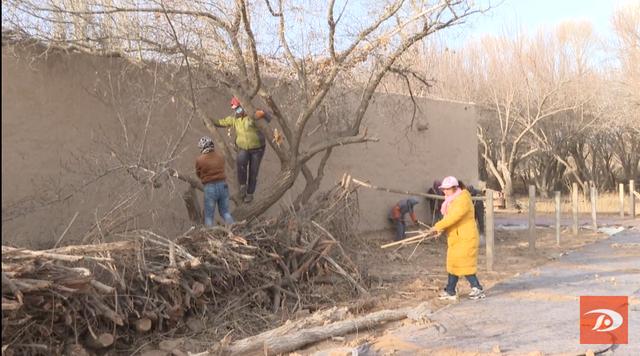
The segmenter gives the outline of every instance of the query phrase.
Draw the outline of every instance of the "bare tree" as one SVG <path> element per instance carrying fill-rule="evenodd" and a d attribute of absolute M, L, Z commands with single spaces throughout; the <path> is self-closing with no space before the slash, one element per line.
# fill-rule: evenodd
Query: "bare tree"
<path fill-rule="evenodd" d="M 429 44 L 435 54 L 425 60 L 426 70 L 437 74 L 431 93 L 440 97 L 475 102 L 482 115 L 478 129 L 482 168 L 505 193 L 508 205 L 513 206 L 514 183 L 522 177 L 527 183 L 536 184 L 544 192 L 570 180 L 581 180 L 576 164 L 570 154 L 570 143 L 583 138 L 586 131 L 602 118 L 602 104 L 590 106 L 601 88 L 592 54 L 599 49 L 590 24 L 582 22 L 566 22 L 551 30 L 541 31 L 534 35 L 528 35 L 519 30 L 510 30 L 499 36 L 489 36 L 466 44 L 461 48 L 448 48 L 433 42 Z"/>
<path fill-rule="evenodd" d="M 188 90 L 176 91 L 176 95 L 225 147 L 226 157 L 233 158 L 233 149 L 215 129 L 211 117 L 201 110 L 202 88 L 220 86 L 239 98 L 248 113 L 253 113 L 258 105 L 268 108 L 275 120 L 271 127 L 261 120 L 255 120 L 259 128 L 268 137 L 272 137 L 274 128 L 283 134 L 284 142 L 268 142 L 280 161 L 281 167 L 274 184 L 268 191 L 249 204 L 240 205 L 233 213 L 240 219 L 260 214 L 273 204 L 293 185 L 301 172 L 307 185 L 298 201 L 303 203 L 318 186 L 326 163 L 334 147 L 376 140 L 363 126 L 368 106 L 381 81 L 408 50 L 428 36 L 460 23 L 480 10 L 473 2 L 461 0 L 419 1 L 408 2 L 400 0 L 367 4 L 368 16 L 363 16 L 365 5 L 331 0 L 327 4 L 277 1 L 152 1 L 114 0 L 82 1 L 51 0 L 47 1 L 9 0 L 3 8 L 3 27 L 11 29 L 19 36 L 35 38 L 51 46 L 97 54 L 117 55 L 135 62 L 149 71 L 153 62 L 162 62 L 180 67 L 187 73 Z M 335 117 L 336 113 L 320 112 L 327 97 L 340 90 L 350 92 L 358 99 L 354 110 L 344 117 Z M 310 122 L 325 114 L 331 115 L 324 122 L 341 123 L 313 141 L 308 135 Z M 285 81 L 298 94 L 298 107 L 283 105 L 276 92 Z M 159 175 L 174 176 L 179 174 L 171 169 L 171 159 L 157 159 L 165 163 L 153 171 L 155 180 Z M 308 162 L 318 155 L 323 155 L 314 174 Z M 308 12 L 305 28 L 301 28 L 296 17 L 301 12 Z M 365 81 L 348 82 L 354 78 L 365 69 L 368 74 Z M 303 31 L 310 35 L 301 40 L 296 34 Z M 181 146 L 177 145 L 168 157 L 173 157 Z M 54 34 L 48 29 L 53 27 L 58 29 Z"/>
<path fill-rule="evenodd" d="M 553 31 L 541 32 L 532 38 L 518 31 L 505 31 L 504 35 L 467 43 L 461 48 L 449 48 L 434 37 L 424 44 L 424 55 L 418 58 L 424 73 L 433 73 L 434 77 L 427 95 L 476 103 L 485 116 L 479 123 L 481 170 L 508 194 L 514 190 L 514 182 L 522 180 L 524 184 L 535 184 L 543 194 L 577 182 L 586 192 L 589 188 L 589 181 L 594 181 L 599 188 L 613 189 L 616 180 L 626 180 L 637 175 L 639 162 L 637 143 L 638 108 L 637 101 L 637 62 L 638 34 L 637 5 L 622 8 L 613 18 L 619 39 L 612 50 L 602 47 L 589 22 L 561 22 Z M 617 59 L 606 56 L 605 52 L 616 53 Z"/>
<path fill-rule="evenodd" d="M 612 22 L 617 38 L 615 45 L 618 61 L 620 65 L 618 70 L 611 75 L 607 105 L 610 125 L 607 126 L 608 132 L 614 136 L 613 152 L 622 168 L 624 180 L 637 179 L 640 175 L 640 114 L 640 57 L 640 3 L 635 2 L 617 9 L 612 18 Z"/>
<path fill-rule="evenodd" d="M 640 69 L 638 65 L 640 61 L 640 3 L 632 2 L 623 7 L 617 9 L 612 18 L 612 22 L 617 38 L 617 43 L 614 44 L 617 51 L 617 58 L 620 63 L 620 74 L 618 79 L 621 86 L 619 94 L 624 102 L 628 104 L 625 109 L 632 109 L 625 121 L 636 131 L 640 130 L 640 124 L 637 119 L 640 108 Z"/>
<path fill-rule="evenodd" d="M 515 39 L 497 38 L 488 38 L 483 41 L 482 49 L 487 57 L 486 63 L 479 63 L 480 67 L 474 73 L 484 71 L 477 101 L 489 110 L 491 123 L 479 128 L 478 135 L 482 148 L 482 155 L 489 171 L 497 180 L 507 200 L 508 208 L 513 205 L 514 178 L 519 165 L 531 156 L 541 151 L 542 147 L 536 143 L 536 136 L 545 134 L 540 129 L 543 122 L 575 108 L 576 103 L 567 99 L 563 92 L 575 78 L 559 69 L 558 56 L 554 55 L 558 47 L 554 37 L 541 33 L 531 39 L 519 35 Z"/>

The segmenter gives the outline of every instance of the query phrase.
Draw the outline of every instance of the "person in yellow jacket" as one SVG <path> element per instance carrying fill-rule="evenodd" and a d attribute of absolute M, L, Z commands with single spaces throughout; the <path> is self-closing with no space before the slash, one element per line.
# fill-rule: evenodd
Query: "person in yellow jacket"
<path fill-rule="evenodd" d="M 480 299 L 485 298 L 485 294 L 476 275 L 477 271 L 477 262 L 479 243 L 479 234 L 474 215 L 474 206 L 469 192 L 461 186 L 456 178 L 452 176 L 444 177 L 439 189 L 445 194 L 445 199 L 441 207 L 443 218 L 434 225 L 432 231 L 439 233 L 446 232 L 448 244 L 446 266 L 448 274 L 448 283 L 444 291 L 440 295 L 441 300 L 457 300 L 456 286 L 460 276 L 465 276 L 472 288 L 469 294 L 469 299 Z"/>
<path fill-rule="evenodd" d="M 235 129 L 236 139 L 235 143 L 238 149 L 236 160 L 236 167 L 240 193 L 240 198 L 246 203 L 251 202 L 257 185 L 257 179 L 261 162 L 264 155 L 266 146 L 265 137 L 255 123 L 253 118 L 249 117 L 245 112 L 237 98 L 233 97 L 231 100 L 231 107 L 234 111 L 234 115 L 213 121 L 216 127 L 232 127 Z M 257 110 L 255 116 L 256 120 L 260 120 L 264 119 L 270 122 L 270 117 L 263 111 Z"/>

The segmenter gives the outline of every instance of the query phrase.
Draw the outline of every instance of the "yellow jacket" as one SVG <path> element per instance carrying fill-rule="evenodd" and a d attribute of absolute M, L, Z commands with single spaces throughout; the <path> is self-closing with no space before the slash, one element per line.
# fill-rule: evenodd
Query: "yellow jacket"
<path fill-rule="evenodd" d="M 448 238 L 448 245 L 446 266 L 448 273 L 459 276 L 471 275 L 477 273 L 477 260 L 479 244 L 479 236 L 474 215 L 474 209 L 470 194 L 467 190 L 463 190 L 463 192 L 450 203 L 446 216 L 433 226 L 439 232 L 446 231 Z"/>
<path fill-rule="evenodd" d="M 253 118 L 246 116 L 236 118 L 235 116 L 229 116 L 224 118 L 214 121 L 214 125 L 218 127 L 228 127 L 233 126 L 236 132 L 236 144 L 240 149 L 247 150 L 256 149 L 265 147 L 266 142 L 264 136 L 255 123 Z M 268 123 L 270 120 L 263 111 L 259 110 L 256 113 L 256 119 L 266 119 Z"/>

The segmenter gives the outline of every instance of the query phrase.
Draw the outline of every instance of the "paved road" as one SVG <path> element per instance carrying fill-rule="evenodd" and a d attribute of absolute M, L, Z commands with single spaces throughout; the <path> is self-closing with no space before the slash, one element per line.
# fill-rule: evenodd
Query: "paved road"
<path fill-rule="evenodd" d="M 528 214 L 502 214 L 498 213 L 495 217 L 495 224 L 498 229 L 505 226 L 515 228 L 519 226 L 525 229 L 528 225 Z M 618 215 L 612 214 L 600 214 L 597 218 L 598 226 L 629 226 L 637 224 L 638 219 L 631 219 L 628 215 L 621 219 Z M 536 215 L 536 226 L 541 227 L 551 227 L 555 226 L 555 215 L 551 214 L 544 214 L 540 213 Z M 591 215 L 581 214 L 578 220 L 580 228 L 591 228 L 592 224 Z M 569 229 L 573 223 L 572 217 L 564 213 L 561 217 L 561 226 Z"/>
<path fill-rule="evenodd" d="M 609 345 L 579 345 L 579 295 L 625 295 L 630 297 L 629 316 L 629 344 L 613 346 L 604 355 L 640 355 L 640 219 L 624 224 L 632 227 L 609 238 L 584 247 L 542 267 L 499 284 L 487 291 L 487 299 L 476 301 L 464 300 L 439 310 L 428 317 L 433 323 L 425 325 L 413 324 L 391 330 L 374 345 L 362 345 L 355 349 L 357 355 L 427 355 L 438 354 L 438 350 L 450 350 L 449 354 L 486 353 L 491 352 L 497 344 L 503 355 L 525 355 L 541 351 L 545 355 L 580 355 L 589 350 L 596 352 L 606 350 Z"/>
<path fill-rule="evenodd" d="M 616 346 L 609 354 L 620 355 L 640 355 L 640 244 L 640 223 L 636 222 L 633 228 L 569 254 L 555 262 L 497 285 L 488 292 L 488 298 L 480 301 L 465 300 L 440 310 L 430 316 L 436 327 L 409 325 L 390 332 L 397 339 L 420 350 L 452 349 L 475 352 L 491 352 L 496 344 L 504 354 L 526 354 L 537 350 L 547 354 L 580 354 L 589 349 L 595 351 L 604 349 L 607 345 L 579 345 L 579 295 L 630 295 L 629 324 L 629 344 Z M 416 351 L 400 351 L 395 354 L 415 354 Z"/>

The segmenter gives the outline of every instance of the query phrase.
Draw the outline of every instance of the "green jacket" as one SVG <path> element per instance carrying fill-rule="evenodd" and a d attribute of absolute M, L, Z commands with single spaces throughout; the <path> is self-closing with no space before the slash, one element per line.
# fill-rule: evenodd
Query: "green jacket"
<path fill-rule="evenodd" d="M 233 126 L 236 133 L 236 144 L 240 149 L 247 150 L 261 148 L 265 146 L 265 140 L 264 136 L 257 126 L 252 118 L 248 116 L 237 118 L 234 116 L 229 116 L 215 121 L 213 125 L 220 127 L 228 127 Z"/>

